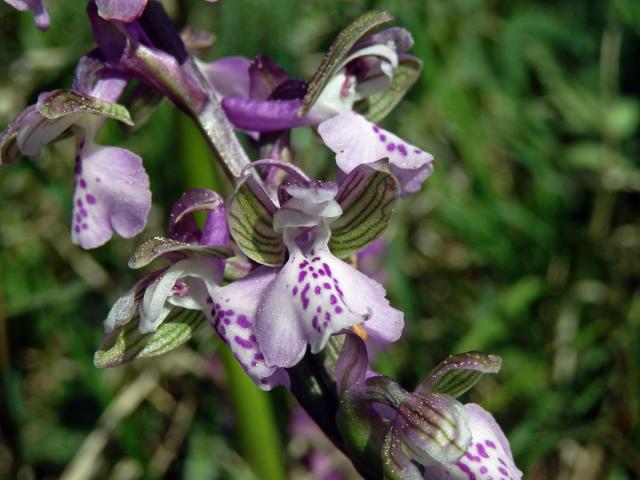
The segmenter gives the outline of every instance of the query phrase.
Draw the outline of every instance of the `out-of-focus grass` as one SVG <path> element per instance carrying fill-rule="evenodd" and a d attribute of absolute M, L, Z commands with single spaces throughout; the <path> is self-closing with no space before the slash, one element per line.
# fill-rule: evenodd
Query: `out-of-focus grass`
<path fill-rule="evenodd" d="M 384 122 L 386 127 L 436 155 L 436 170 L 420 194 L 403 203 L 388 234 L 388 288 L 395 304 L 408 313 L 405 339 L 378 359 L 380 368 L 411 387 L 447 353 L 472 349 L 501 354 L 505 365 L 500 375 L 482 381 L 467 397 L 493 411 L 509 436 L 515 456 L 528 479 L 630 479 L 640 477 L 640 344 L 639 97 L 640 9 L 634 0 L 572 2 L 455 0 L 444 2 L 221 0 L 216 6 L 197 0 L 168 5 L 179 22 L 213 30 L 219 38 L 211 56 L 268 54 L 300 78 L 308 78 L 334 33 L 362 11 L 377 7 L 389 9 L 417 40 L 413 51 L 425 62 L 424 74 L 405 102 Z M 112 301 L 136 280 L 125 264 L 135 242 L 118 239 L 91 253 L 70 245 L 68 231 L 73 146 L 68 140 L 50 147 L 37 159 L 25 159 L 0 172 L 0 327 L 2 372 L 0 476 L 19 473 L 22 478 L 53 478 L 65 471 L 98 478 L 256 478 L 237 452 L 241 448 L 232 435 L 234 423 L 215 354 L 218 343 L 206 334 L 171 356 L 110 371 L 95 370 L 91 356 L 101 334 L 100 323 Z M 91 47 L 83 7 L 61 0 L 52 4 L 53 29 L 42 35 L 28 18 L 0 4 L 0 124 L 4 125 L 42 90 L 69 85 L 75 59 Z M 164 104 L 145 127 L 126 138 L 111 125 L 102 141 L 123 145 L 142 155 L 153 182 L 154 205 L 147 233 L 161 233 L 167 208 L 192 181 L 182 169 L 180 115 Z M 328 171 L 329 154 L 308 133 L 296 132 L 295 143 L 308 168 L 319 175 Z M 285 394 L 275 392 L 277 420 L 285 432 L 288 412 Z M 294 468 L 294 447 L 286 461 Z"/>

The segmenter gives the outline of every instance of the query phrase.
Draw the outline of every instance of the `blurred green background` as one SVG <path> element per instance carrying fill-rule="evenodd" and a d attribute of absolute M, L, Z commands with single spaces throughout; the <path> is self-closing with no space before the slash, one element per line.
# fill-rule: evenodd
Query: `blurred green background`
<path fill-rule="evenodd" d="M 378 358 L 377 367 L 412 388 L 433 365 L 452 352 L 480 350 L 504 357 L 502 373 L 484 380 L 466 397 L 492 411 L 509 437 L 516 460 L 528 479 L 640 479 L 640 159 L 640 3 L 636 0 L 450 0 L 446 1 L 222 0 L 215 4 L 195 0 L 164 3 L 180 27 L 188 24 L 214 32 L 218 39 L 207 60 L 231 54 L 269 55 L 298 78 L 309 78 L 335 33 L 352 19 L 371 8 L 387 8 L 415 38 L 413 53 L 424 61 L 424 75 L 383 126 L 436 155 L 436 169 L 419 194 L 403 202 L 387 235 L 386 286 L 394 304 L 406 312 L 407 328 L 403 340 Z M 256 467 L 256 444 L 247 440 L 252 422 L 240 415 L 213 332 L 204 331 L 186 347 L 158 359 L 107 371 L 96 370 L 91 357 L 102 336 L 101 322 L 113 301 L 139 277 L 125 266 L 137 240 L 117 239 L 94 251 L 84 252 L 69 242 L 73 141 L 66 140 L 49 147 L 38 159 L 24 159 L 0 172 L 0 355 L 2 382 L 0 405 L 0 478 L 132 479 L 145 478 L 233 479 L 278 478 Z M 0 1 L 0 124 L 2 128 L 43 90 L 69 87 L 76 60 L 93 46 L 82 1 L 49 1 L 53 27 L 46 34 L 36 30 L 29 14 L 19 14 Z M 146 235 L 162 232 L 167 210 L 187 186 L 214 186 L 219 180 L 206 166 L 202 174 L 185 165 L 208 165 L 210 158 L 190 121 L 165 102 L 145 126 L 128 137 L 109 123 L 101 142 L 126 146 L 142 156 L 152 180 L 154 203 Z M 269 393 L 278 438 L 263 440 L 263 450 L 288 478 L 309 478 L 310 447 L 332 452 L 319 435 L 288 435 L 293 400 L 283 391 Z M 331 171 L 331 156 L 307 130 L 294 134 L 297 151 L 313 175 Z M 331 469 L 344 469 L 344 459 L 329 453 Z"/>

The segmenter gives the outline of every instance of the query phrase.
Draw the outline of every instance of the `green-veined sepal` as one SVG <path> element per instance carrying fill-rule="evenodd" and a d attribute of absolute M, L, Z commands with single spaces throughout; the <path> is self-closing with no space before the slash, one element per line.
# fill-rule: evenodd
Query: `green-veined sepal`
<path fill-rule="evenodd" d="M 467 352 L 464 353 L 452 355 L 435 367 L 427 378 L 417 387 L 416 392 L 425 393 L 444 393 L 456 397 L 464 393 L 474 386 L 483 374 L 496 373 L 501 369 L 501 357 L 496 355 L 484 354 L 480 352 Z"/>
<path fill-rule="evenodd" d="M 183 255 L 194 255 L 222 259 L 232 256 L 233 252 L 230 247 L 220 246 L 210 246 L 185 243 L 163 237 L 152 237 L 140 244 L 132 256 L 129 260 L 129 267 L 133 269 L 138 269 L 147 265 L 159 257 L 166 254 L 175 253 Z"/>
<path fill-rule="evenodd" d="M 229 203 L 228 214 L 228 222 L 230 234 L 237 245 L 247 257 L 263 265 L 272 266 L 277 266 L 283 263 L 285 256 L 285 247 L 282 239 L 282 235 L 273 229 L 273 216 L 277 209 L 264 190 L 260 187 L 252 176 L 248 176 L 240 184 Z"/>
<path fill-rule="evenodd" d="M 332 234 L 329 244 L 332 253 L 339 258 L 345 258 L 357 252 L 365 247 L 378 237 L 388 225 L 396 202 L 400 194 L 400 186 L 396 178 L 389 172 L 387 160 L 381 160 L 376 162 L 360 165 L 347 175 L 341 184 L 336 200 L 343 209 L 343 214 L 331 224 Z"/>
<path fill-rule="evenodd" d="M 171 351 L 189 340 L 197 329 L 207 322 L 202 312 L 198 310 L 186 309 L 175 307 L 163 322 L 153 333 L 141 333 L 138 328 L 138 317 L 106 334 L 94 356 L 94 363 L 98 368 L 115 367 L 139 358 L 152 357 Z"/>

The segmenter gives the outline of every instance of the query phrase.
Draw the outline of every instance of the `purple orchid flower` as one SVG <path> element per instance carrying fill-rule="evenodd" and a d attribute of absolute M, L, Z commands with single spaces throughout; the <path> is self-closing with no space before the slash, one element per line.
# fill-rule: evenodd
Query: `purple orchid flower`
<path fill-rule="evenodd" d="M 255 287 L 255 293 L 260 293 L 260 300 L 255 319 L 256 339 L 268 365 L 287 368 L 296 365 L 304 355 L 308 344 L 314 354 L 323 349 L 330 336 L 349 328 L 360 325 L 374 338 L 381 343 L 389 343 L 399 339 L 403 326 L 403 314 L 389 305 L 382 286 L 332 254 L 328 246 L 331 236 L 331 226 L 344 212 L 335 197 L 342 195 L 336 184 L 311 181 L 303 172 L 289 164 L 264 160 L 250 165 L 278 166 L 289 172 L 291 180 L 281 188 L 279 206 L 271 205 L 275 212 L 273 216 L 273 230 L 281 233 L 289 258 L 282 267 L 271 271 L 277 273 L 271 282 Z M 245 281 L 253 279 L 257 272 L 248 276 Z M 343 185 L 353 185 L 346 178 Z M 237 238 L 237 230 L 232 229 L 232 234 Z"/>
<path fill-rule="evenodd" d="M 50 17 L 46 9 L 44 8 L 42 0 L 3 0 L 8 4 L 20 11 L 25 11 L 29 10 L 33 12 L 33 16 L 37 27 L 41 30 L 47 30 L 50 25 Z"/>
<path fill-rule="evenodd" d="M 266 58 L 259 56 L 253 63 L 241 57 L 230 57 L 205 66 L 210 82 L 223 98 L 222 105 L 229 118 L 236 127 L 253 132 L 277 132 L 305 125 L 318 125 L 318 131 L 326 145 L 336 153 L 336 162 L 343 172 L 348 173 L 361 164 L 388 158 L 393 172 L 401 184 L 403 197 L 416 192 L 433 171 L 433 156 L 403 140 L 353 111 L 356 103 L 391 88 L 395 68 L 399 66 L 399 58 L 414 45 L 411 36 L 405 29 L 391 28 L 362 39 L 338 65 L 334 76 L 330 78 L 307 113 L 300 115 L 302 100 L 307 92 L 306 84 L 290 78 L 282 69 Z"/>
<path fill-rule="evenodd" d="M 304 83 L 292 79 L 279 67 L 268 59 L 268 66 L 261 69 L 272 72 L 278 68 L 284 75 L 279 75 L 277 83 L 272 83 L 266 93 L 262 89 L 262 95 L 256 95 L 256 89 L 250 88 L 242 92 L 221 91 L 224 98 L 222 105 L 232 123 L 238 128 L 249 131 L 271 132 L 284 130 L 304 125 L 316 125 L 345 111 L 352 111 L 357 102 L 389 88 L 393 78 L 394 69 L 398 67 L 399 57 L 411 48 L 413 40 L 409 32 L 400 28 L 391 28 L 370 36 L 358 42 L 336 68 L 336 73 L 326 84 L 311 108 L 304 116 L 299 114 L 307 89 Z M 239 79 L 250 77 L 249 85 L 253 86 L 255 78 L 254 72 L 245 69 L 245 65 L 237 62 L 234 69 L 225 71 L 233 78 Z M 214 63 L 212 70 L 216 70 L 216 63 L 226 61 L 224 59 Z"/>
<path fill-rule="evenodd" d="M 134 237 L 144 228 L 151 203 L 151 194 L 149 190 L 149 179 L 142 165 L 142 158 L 128 150 L 117 147 L 104 147 L 96 144 L 96 138 L 106 118 L 114 118 L 125 123 L 131 124 L 129 113 L 121 106 L 114 103 L 126 85 L 126 80 L 116 75 L 108 75 L 103 78 L 97 76 L 96 60 L 86 56 L 79 64 L 74 83 L 74 91 L 58 90 L 40 94 L 37 103 L 27 108 L 17 118 L 0 136 L 1 164 L 10 164 L 22 155 L 37 156 L 44 145 L 52 142 L 70 132 L 75 133 L 77 146 L 76 155 L 71 235 L 72 241 L 84 248 L 95 248 L 107 242 L 115 232 L 126 238 Z"/>
<path fill-rule="evenodd" d="M 131 267 L 139 268 L 160 257 L 171 262 L 168 267 L 152 272 L 141 280 L 115 303 L 105 321 L 105 330 L 110 333 L 136 319 L 138 331 L 146 334 L 154 332 L 169 319 L 174 322 L 182 315 L 193 315 L 201 312 L 223 341 L 227 344 L 238 361 L 252 380 L 263 389 L 268 390 L 279 384 L 288 384 L 288 377 L 283 370 L 266 364 L 256 341 L 255 330 L 251 319 L 255 318 L 259 302 L 255 292 L 263 290 L 265 284 L 271 282 L 277 273 L 273 269 L 261 268 L 252 273 L 251 278 L 242 279 L 223 287 L 224 260 L 217 258 L 227 253 L 228 233 L 223 199 L 213 191 L 198 189 L 186 192 L 176 203 L 171 212 L 167 238 L 153 238 L 142 244 L 129 262 Z M 203 228 L 199 230 L 192 213 L 199 210 L 209 211 Z"/>

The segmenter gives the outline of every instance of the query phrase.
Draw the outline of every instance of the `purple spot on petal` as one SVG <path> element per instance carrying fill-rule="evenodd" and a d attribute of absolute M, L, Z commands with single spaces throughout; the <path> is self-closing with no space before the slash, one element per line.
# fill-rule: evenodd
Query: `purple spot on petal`
<path fill-rule="evenodd" d="M 326 263 L 323 263 L 323 267 L 326 274 L 330 277 L 332 276 L 332 273 L 329 267 Z"/>
<path fill-rule="evenodd" d="M 74 230 L 76 233 L 80 233 L 80 228 L 77 224 L 74 228 Z"/>
<path fill-rule="evenodd" d="M 330 284 L 325 282 L 324 284 L 323 282 L 323 287 L 326 289 L 331 289 L 331 285 Z"/>
<path fill-rule="evenodd" d="M 86 223 L 81 225 L 82 230 L 86 230 L 88 229 L 88 225 Z"/>
<path fill-rule="evenodd" d="M 335 311 L 336 314 L 338 314 L 342 313 L 343 309 L 339 306 L 336 306 L 334 311 Z"/>
<path fill-rule="evenodd" d="M 316 310 L 317 313 L 321 313 L 322 311 L 322 309 L 319 305 L 316 309 Z"/>
<path fill-rule="evenodd" d="M 86 209 L 85 208 L 81 208 L 80 211 L 80 215 L 85 218 L 88 216 L 88 213 Z"/>
<path fill-rule="evenodd" d="M 297 286 L 293 288 L 292 293 L 293 296 L 296 296 L 298 291 L 298 287 Z"/>
<path fill-rule="evenodd" d="M 419 154 L 423 153 L 421 152 L 423 151 L 417 148 L 415 150 L 414 148 L 414 153 Z"/>
<path fill-rule="evenodd" d="M 76 201 L 76 205 L 79 207 L 82 207 L 83 205 L 83 203 L 81 199 L 77 199 Z"/>
<path fill-rule="evenodd" d="M 481 472 L 479 473 L 486 474 L 488 472 L 488 468 L 486 466 L 482 466 L 479 471 Z"/>
<path fill-rule="evenodd" d="M 386 148 L 388 152 L 392 152 L 396 149 L 396 145 L 393 143 L 389 143 Z"/>
<path fill-rule="evenodd" d="M 86 201 L 90 204 L 92 205 L 96 203 L 96 198 L 91 194 L 87 194 L 86 197 Z"/>
<path fill-rule="evenodd" d="M 384 134 L 380 134 L 379 137 L 378 137 L 381 142 L 385 142 L 386 140 L 386 136 Z"/>
<path fill-rule="evenodd" d="M 301 283 L 305 278 L 307 274 L 307 271 L 301 271 L 298 276 L 298 282 Z"/>
<path fill-rule="evenodd" d="M 234 339 L 237 344 L 246 349 L 249 349 L 253 347 L 253 343 L 250 341 L 242 338 L 238 336 L 235 336 Z"/>
<path fill-rule="evenodd" d="M 479 455 L 484 458 L 489 458 L 489 456 L 486 451 L 484 447 L 481 443 L 476 444 L 476 448 L 478 452 Z"/>
<path fill-rule="evenodd" d="M 81 188 L 86 189 L 87 185 L 86 181 L 82 178 L 80 178 L 79 184 Z"/>
<path fill-rule="evenodd" d="M 321 287 L 319 286 L 316 286 L 314 289 L 314 291 L 318 296 L 321 292 Z"/>
<path fill-rule="evenodd" d="M 315 280 L 316 279 L 318 278 L 318 274 L 317 273 L 313 273 L 312 276 Z"/>
<path fill-rule="evenodd" d="M 236 323 L 242 328 L 248 328 L 252 326 L 251 322 L 248 319 L 245 315 L 239 315 L 237 318 Z"/>
<path fill-rule="evenodd" d="M 398 150 L 401 155 L 405 157 L 407 156 L 407 152 L 408 153 L 404 144 L 400 144 L 398 147 Z"/>
<path fill-rule="evenodd" d="M 375 133 L 377 133 L 381 130 L 380 129 L 378 126 L 374 125 L 372 125 L 372 128 Z"/>
<path fill-rule="evenodd" d="M 497 470 L 503 475 L 508 476 L 508 472 L 502 467 L 501 467 Z"/>
<path fill-rule="evenodd" d="M 476 480 L 476 476 L 467 465 L 460 461 L 455 465 L 467 475 L 468 480 Z"/>
<path fill-rule="evenodd" d="M 490 440 L 486 440 L 485 443 L 486 446 L 493 449 L 496 449 L 496 447 L 495 443 Z"/>
<path fill-rule="evenodd" d="M 337 302 L 337 298 L 334 294 L 330 295 L 330 301 L 331 305 L 335 305 Z"/>
<path fill-rule="evenodd" d="M 226 325 L 230 325 L 231 321 L 231 319 L 227 317 L 224 318 L 224 322 Z"/>
<path fill-rule="evenodd" d="M 78 212 L 75 217 L 77 222 L 81 222 L 82 218 L 82 217 Z"/>
<path fill-rule="evenodd" d="M 102 182 L 101 181 L 100 177 L 95 177 L 95 181 L 98 183 Z"/>
<path fill-rule="evenodd" d="M 256 342 L 256 337 L 255 335 L 251 335 L 249 338 L 250 341 L 255 342 Z"/>
<path fill-rule="evenodd" d="M 303 306 L 303 309 L 307 309 L 309 305 L 309 299 L 307 296 L 308 291 L 310 288 L 310 286 L 308 282 L 303 289 L 301 293 L 301 298 Z"/>

